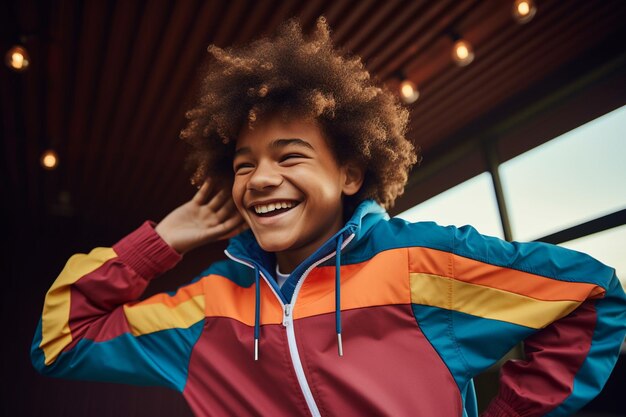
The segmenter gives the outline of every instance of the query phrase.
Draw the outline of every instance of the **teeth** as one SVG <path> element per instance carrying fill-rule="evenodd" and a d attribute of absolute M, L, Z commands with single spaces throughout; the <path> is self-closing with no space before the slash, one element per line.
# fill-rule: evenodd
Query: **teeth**
<path fill-rule="evenodd" d="M 255 212 L 259 214 L 266 213 L 274 211 L 278 209 L 290 208 L 294 206 L 293 202 L 288 202 L 284 201 L 282 202 L 278 202 L 272 203 L 265 205 L 258 205 L 254 206 L 254 208 Z"/>

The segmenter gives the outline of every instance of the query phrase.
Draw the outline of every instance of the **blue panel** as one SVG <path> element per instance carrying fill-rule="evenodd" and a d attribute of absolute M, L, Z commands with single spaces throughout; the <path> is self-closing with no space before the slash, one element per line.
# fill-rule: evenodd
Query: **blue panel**
<path fill-rule="evenodd" d="M 428 306 L 412 304 L 413 311 L 420 328 L 447 365 L 461 389 L 472 378 L 485 370 L 506 354 L 509 350 L 536 330 L 506 322 L 474 316 L 459 312 Z"/>
<path fill-rule="evenodd" d="M 223 260 L 214 263 L 201 273 L 198 277 L 202 277 L 213 274 L 224 277 L 232 281 L 236 284 L 243 287 L 250 287 L 254 282 L 254 272 L 252 268 L 230 260 Z"/>
<path fill-rule="evenodd" d="M 483 236 L 470 226 L 466 226 L 456 229 L 454 235 L 454 253 L 461 256 L 495 265 L 514 269 L 563 281 L 584 282 L 599 285 L 607 289 L 615 270 L 604 265 L 590 256 L 585 254 L 549 244 L 536 242 L 527 243 L 507 242 L 493 237 Z"/>
<path fill-rule="evenodd" d="M 535 332 L 535 329 L 502 321 L 474 316 L 465 313 L 453 311 L 452 317 L 456 338 L 468 367 L 470 374 L 474 376 L 482 372 L 491 366 L 501 358 L 517 344 Z"/>
<path fill-rule="evenodd" d="M 461 392 L 472 376 L 467 371 L 467 367 L 464 363 L 462 357 L 459 353 L 459 349 L 455 341 L 452 328 L 452 311 L 440 308 L 413 304 L 412 308 L 418 324 L 422 332 L 439 355 L 450 371 L 458 386 Z"/>
<path fill-rule="evenodd" d="M 473 379 L 471 379 L 466 386 L 465 390 L 463 392 L 462 397 L 464 406 L 464 410 L 463 417 L 478 417 L 478 408 L 476 394 Z"/>
<path fill-rule="evenodd" d="M 43 374 L 56 377 L 85 380 L 90 380 L 152 386 L 164 386 L 182 392 L 185 386 L 191 352 L 203 329 L 204 319 L 187 329 L 171 329 L 135 337 L 127 333 L 105 342 L 94 342 L 83 338 L 69 351 L 62 353 L 53 364 L 45 367 L 43 351 L 38 347 L 41 340 L 41 321 L 37 329 L 31 350 L 31 360 L 36 369 Z"/>

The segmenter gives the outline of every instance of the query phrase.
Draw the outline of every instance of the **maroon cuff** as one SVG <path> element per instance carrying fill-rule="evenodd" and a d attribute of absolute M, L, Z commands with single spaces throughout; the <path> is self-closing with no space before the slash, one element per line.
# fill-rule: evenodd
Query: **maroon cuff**
<path fill-rule="evenodd" d="M 116 243 L 113 248 L 121 261 L 130 267 L 140 275 L 149 280 L 165 272 L 173 267 L 179 262 L 182 257 L 157 234 L 154 228 L 155 222 L 146 221 L 137 229 Z"/>
<path fill-rule="evenodd" d="M 496 397 L 489 405 L 487 409 L 481 414 L 481 417 L 520 417 L 520 415 L 504 401 L 500 397 Z"/>

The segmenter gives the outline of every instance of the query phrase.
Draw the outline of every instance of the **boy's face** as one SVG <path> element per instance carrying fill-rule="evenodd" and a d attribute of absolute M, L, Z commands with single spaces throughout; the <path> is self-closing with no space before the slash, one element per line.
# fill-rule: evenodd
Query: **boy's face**
<path fill-rule="evenodd" d="M 274 116 L 256 124 L 253 130 L 244 128 L 237 140 L 233 166 L 235 172 L 232 193 L 235 204 L 243 217 L 249 225 L 261 247 L 268 252 L 276 252 L 282 272 L 289 272 L 343 226 L 343 213 L 342 196 L 356 194 L 362 182 L 362 172 L 349 165 L 339 166 L 321 131 L 315 122 L 298 119 L 288 122 Z"/>

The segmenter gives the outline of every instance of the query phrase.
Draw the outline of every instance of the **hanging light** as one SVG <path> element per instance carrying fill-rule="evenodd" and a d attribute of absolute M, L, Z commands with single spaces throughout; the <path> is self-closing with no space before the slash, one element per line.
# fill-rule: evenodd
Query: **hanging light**
<path fill-rule="evenodd" d="M 455 63 L 460 66 L 464 66 L 468 65 L 473 61 L 475 56 L 472 45 L 467 41 L 457 36 L 453 36 L 454 43 L 452 50 L 452 57 Z"/>
<path fill-rule="evenodd" d="M 46 150 L 42 155 L 40 161 L 44 169 L 51 170 L 55 169 L 58 165 L 58 161 L 59 161 L 58 157 L 55 151 L 53 150 Z"/>
<path fill-rule="evenodd" d="M 537 9 L 535 4 L 533 0 L 515 0 L 513 5 L 512 12 L 514 18 L 518 23 L 523 24 L 529 22 L 535 16 Z"/>
<path fill-rule="evenodd" d="M 6 52 L 5 59 L 5 63 L 10 69 L 14 71 L 19 72 L 25 71 L 28 67 L 30 63 L 30 58 L 28 53 L 25 48 L 19 45 L 15 45 Z"/>
<path fill-rule="evenodd" d="M 419 97 L 419 92 L 415 83 L 405 78 L 400 84 L 399 91 L 400 89 L 400 96 L 403 102 L 407 104 L 411 104 L 415 102 Z"/>

